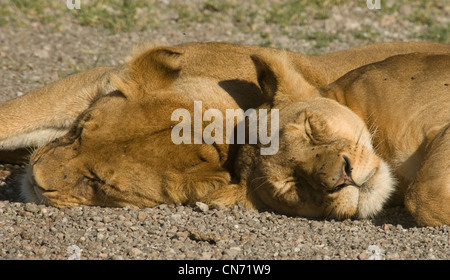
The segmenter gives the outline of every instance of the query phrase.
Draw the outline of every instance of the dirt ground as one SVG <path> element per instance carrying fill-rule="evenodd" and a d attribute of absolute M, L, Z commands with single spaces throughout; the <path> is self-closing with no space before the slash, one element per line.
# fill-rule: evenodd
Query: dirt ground
<path fill-rule="evenodd" d="M 80 9 L 69 9 L 63 1 L 42 1 L 39 7 L 31 1 L 0 1 L 0 103 L 28 92 L 65 76 L 99 66 L 121 64 L 134 45 L 143 41 L 158 44 L 175 44 L 194 41 L 221 41 L 275 47 L 312 55 L 380 42 L 401 41 L 426 41 L 450 43 L 450 1 L 403 1 L 381 0 L 381 9 L 369 9 L 364 1 L 244 1 L 146 1 L 136 1 L 136 6 L 125 5 L 125 1 L 80 1 Z M 403 208 L 388 209 L 378 217 L 366 220 L 318 221 L 273 214 L 249 212 L 239 207 L 231 209 L 204 209 L 198 206 L 164 205 L 152 209 L 81 207 L 62 209 L 21 202 L 17 189 L 18 176 L 23 169 L 22 165 L 0 164 L 0 259 L 450 259 L 449 226 L 417 228 L 412 218 Z"/>

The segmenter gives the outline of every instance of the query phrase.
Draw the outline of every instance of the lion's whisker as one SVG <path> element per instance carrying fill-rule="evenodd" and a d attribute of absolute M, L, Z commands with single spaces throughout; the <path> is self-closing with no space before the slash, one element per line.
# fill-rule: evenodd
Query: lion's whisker
<path fill-rule="evenodd" d="M 262 183 L 256 187 L 251 190 L 253 192 L 255 192 L 266 183 L 268 182 L 268 176 L 262 176 L 260 177 L 255 178 L 251 181 L 254 182 L 255 180 L 259 180 L 263 179 Z"/>

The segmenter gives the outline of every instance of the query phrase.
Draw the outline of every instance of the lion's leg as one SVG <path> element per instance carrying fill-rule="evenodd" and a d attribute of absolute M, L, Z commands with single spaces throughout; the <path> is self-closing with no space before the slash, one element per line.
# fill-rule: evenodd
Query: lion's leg
<path fill-rule="evenodd" d="M 100 95 L 102 91 L 107 91 L 109 86 L 108 78 L 110 73 L 115 68 L 107 67 L 103 67 L 73 75 L 22 96 L 6 102 L 0 105 L 0 150 L 14 150 L 19 148 L 40 146 L 66 133 L 69 127 L 78 116 L 82 112 Z"/>
<path fill-rule="evenodd" d="M 437 135 L 427 148 L 427 153 L 424 161 L 415 181 L 409 188 L 406 193 L 405 202 L 406 206 L 413 215 L 419 225 L 427 225 L 431 226 L 436 225 L 446 224 L 450 225 L 450 133 L 450 126 L 447 126 Z"/>
<path fill-rule="evenodd" d="M 247 195 L 246 188 L 243 186 L 236 184 L 230 184 L 221 187 L 215 191 L 211 192 L 202 198 L 201 201 L 211 206 L 230 207 L 237 204 L 241 204 L 248 209 L 255 209 L 255 207 L 249 199 Z"/>

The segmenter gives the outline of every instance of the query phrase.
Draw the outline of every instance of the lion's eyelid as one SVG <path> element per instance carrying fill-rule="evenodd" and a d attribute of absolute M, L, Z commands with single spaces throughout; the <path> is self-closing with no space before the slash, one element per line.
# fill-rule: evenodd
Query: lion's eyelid
<path fill-rule="evenodd" d="M 309 117 L 307 117 L 306 119 L 305 117 L 304 127 L 305 133 L 308 137 L 309 138 L 314 141 L 315 140 L 313 136 L 313 132 L 310 121 L 309 122 Z"/>
<path fill-rule="evenodd" d="M 126 95 L 122 92 L 119 90 L 116 90 L 112 91 L 106 95 L 104 96 L 111 97 L 118 97 L 127 99 Z"/>

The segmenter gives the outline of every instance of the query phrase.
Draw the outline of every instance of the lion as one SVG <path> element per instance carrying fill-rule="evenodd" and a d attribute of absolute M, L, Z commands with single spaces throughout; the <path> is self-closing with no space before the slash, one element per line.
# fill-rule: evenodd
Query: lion
<path fill-rule="evenodd" d="M 227 189 L 234 174 L 232 170 L 236 152 L 236 145 L 222 144 L 186 144 L 176 145 L 171 138 L 171 133 L 176 122 L 172 121 L 171 113 L 178 108 L 184 108 L 194 114 L 193 102 L 197 100 L 203 101 L 203 109 L 217 109 L 223 112 L 227 109 L 244 109 L 257 107 L 268 101 L 260 89 L 261 77 L 257 73 L 251 54 L 285 52 L 295 67 L 314 88 L 326 85 L 351 70 L 365 64 L 381 60 L 394 54 L 422 50 L 450 51 L 448 45 L 425 43 L 389 43 L 358 48 L 315 57 L 309 57 L 301 54 L 252 46 L 244 46 L 225 43 L 191 43 L 172 47 L 157 47 L 138 50 L 128 62 L 121 66 L 99 68 L 77 74 L 0 105 L 0 118 L 6 125 L 0 129 L 0 146 L 5 150 L 31 146 L 36 147 L 31 155 L 21 187 L 25 201 L 41 203 L 62 207 L 77 205 L 126 206 L 150 207 L 163 203 L 188 203 L 204 199 L 221 189 Z"/>
<path fill-rule="evenodd" d="M 319 99 L 325 98 L 348 108 L 359 117 L 352 122 L 340 113 L 341 109 L 328 105 L 329 112 L 322 112 L 320 117 L 308 118 L 309 112 L 303 115 L 293 114 L 282 118 L 288 118 L 287 122 L 298 123 L 297 133 L 290 139 L 283 142 L 285 149 L 295 156 L 300 153 L 305 157 L 312 157 L 313 152 L 305 150 L 310 146 L 297 144 L 309 135 L 309 131 L 320 134 L 319 139 L 328 140 L 332 134 L 337 137 L 350 130 L 350 135 L 356 136 L 360 130 L 366 147 L 370 147 L 368 143 L 373 142 L 373 151 L 380 160 L 387 163 L 388 167 L 376 167 L 373 156 L 358 156 L 354 159 L 350 158 L 343 166 L 352 165 L 353 171 L 368 165 L 379 172 L 383 169 L 390 169 L 396 181 L 388 180 L 386 171 L 383 179 L 372 184 L 372 190 L 385 195 L 370 194 L 374 203 L 380 206 L 385 203 L 391 188 L 395 185 L 395 193 L 389 201 L 391 205 L 404 204 L 414 217 L 418 225 L 431 226 L 450 224 L 450 174 L 448 170 L 450 154 L 450 115 L 448 109 L 450 105 L 450 54 L 422 53 L 412 53 L 393 56 L 382 61 L 366 65 L 349 72 L 331 84 L 317 88 L 310 85 L 303 79 L 297 82 L 301 76 L 283 55 L 271 55 L 254 58 L 257 64 L 261 65 L 266 91 L 270 93 L 272 88 L 288 89 L 290 93 L 285 99 L 300 102 L 310 102 L 323 103 Z M 248 160 L 244 156 L 239 164 L 244 171 L 241 175 L 245 183 L 255 190 L 253 195 L 266 196 L 265 192 L 284 192 L 282 177 L 272 170 L 271 163 L 287 174 L 297 171 L 295 166 L 289 165 L 289 156 L 279 158 L 253 159 L 253 169 L 264 170 L 257 174 L 245 171 L 244 167 Z M 324 152 L 317 152 L 320 157 L 309 165 L 319 165 L 323 162 L 334 162 L 332 153 L 327 159 L 322 159 Z M 350 193 L 342 200 L 348 203 L 355 201 L 355 195 Z M 301 193 L 298 188 L 290 196 L 300 200 Z M 288 207 L 292 202 L 285 198 L 277 203 Z M 300 113 L 306 105 L 290 105 L 286 107 L 295 106 Z M 324 126 L 332 132 L 323 134 Z M 334 156 L 340 157 L 340 152 L 334 152 Z M 361 122 L 365 123 L 365 128 L 361 130 Z M 280 124 L 286 134 L 288 129 Z M 255 180 L 260 175 L 264 180 Z M 353 152 L 359 149 L 349 147 Z M 307 177 L 314 180 L 315 175 Z M 346 177 L 344 170 L 341 177 Z M 253 187 L 260 183 L 261 187 Z M 361 211 L 356 212 L 361 216 Z"/>
<path fill-rule="evenodd" d="M 288 58 L 283 55 L 284 60 L 269 60 L 262 56 L 252 56 L 255 63 L 261 87 L 268 101 L 260 108 L 270 108 L 270 114 L 277 110 L 279 117 L 278 127 L 271 127 L 271 133 L 277 132 L 279 136 L 280 150 L 273 155 L 261 155 L 261 150 L 265 145 L 260 143 L 252 144 L 247 143 L 240 148 L 235 164 L 238 183 L 220 189 L 207 195 L 204 200 L 209 204 L 217 206 L 228 206 L 239 203 L 249 209 L 258 210 L 269 210 L 286 215 L 313 218 L 368 218 L 376 215 L 392 195 L 396 182 L 387 163 L 379 156 L 372 144 L 372 136 L 362 119 L 347 107 L 331 99 L 320 97 L 318 89 L 307 82 L 300 74 L 289 67 Z"/>

